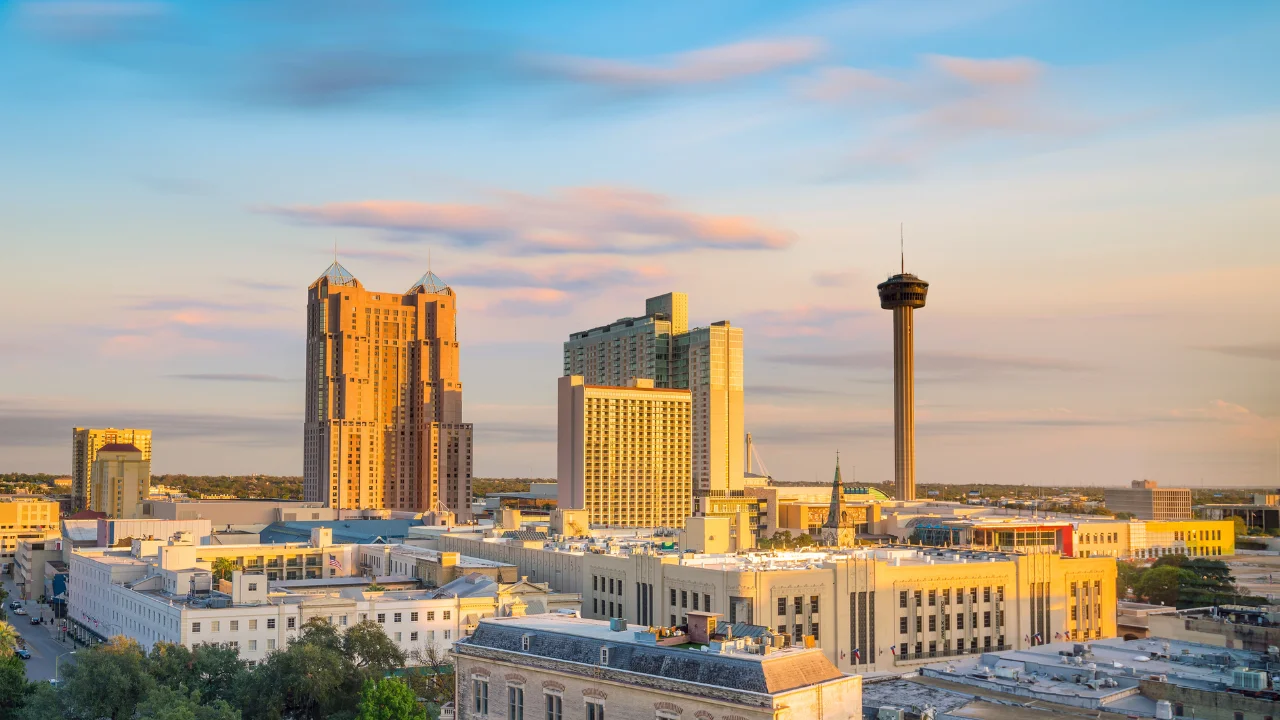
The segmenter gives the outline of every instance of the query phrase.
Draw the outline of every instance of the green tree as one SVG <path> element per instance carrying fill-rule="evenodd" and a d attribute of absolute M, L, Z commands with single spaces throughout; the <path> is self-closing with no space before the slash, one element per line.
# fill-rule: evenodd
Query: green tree
<path fill-rule="evenodd" d="M 138 705 L 134 719 L 139 720 L 241 720 L 242 715 L 240 711 L 221 699 L 202 705 L 200 692 L 188 692 L 185 685 L 175 689 L 157 685 Z"/>
<path fill-rule="evenodd" d="M 236 569 L 235 563 L 229 558 L 223 557 L 219 557 L 212 562 L 211 568 L 214 579 L 223 580 L 231 580 L 232 574 Z"/>
<path fill-rule="evenodd" d="M 1117 598 L 1122 599 L 1128 597 L 1129 593 L 1133 590 L 1144 572 L 1144 568 L 1134 563 L 1125 561 L 1117 561 Z"/>
<path fill-rule="evenodd" d="M 1235 530 L 1236 537 L 1248 535 L 1248 526 L 1244 519 L 1238 516 L 1232 518 Z"/>
<path fill-rule="evenodd" d="M 27 682 L 25 665 L 24 661 L 11 652 L 0 657 L 0 719 L 14 718 L 22 708 L 31 691 L 31 684 Z"/>
<path fill-rule="evenodd" d="M 143 697 L 155 686 L 155 681 L 150 674 L 147 660 L 136 641 L 118 635 L 108 643 L 77 652 L 77 662 L 66 667 L 63 685 L 59 693 L 66 708 L 67 717 L 86 720 L 109 718 L 113 720 L 125 720 L 132 717 L 134 710 Z"/>
<path fill-rule="evenodd" d="M 46 682 L 30 682 L 28 686 L 28 693 L 22 708 L 14 717 L 20 720 L 62 720 L 67 717 L 59 698 L 58 689 Z"/>
<path fill-rule="evenodd" d="M 1135 587 L 1135 593 L 1140 597 L 1151 603 L 1158 603 L 1170 606 L 1176 606 L 1178 600 L 1180 586 L 1189 579 L 1194 579 L 1194 575 L 1188 571 L 1167 565 L 1162 567 L 1152 567 L 1144 572 Z"/>
<path fill-rule="evenodd" d="M 1152 564 L 1152 568 L 1168 567 L 1181 568 L 1187 563 L 1188 559 L 1185 555 L 1179 554 L 1168 554 L 1160 557 Z"/>
<path fill-rule="evenodd" d="M 414 692 L 408 685 L 396 678 L 389 677 L 379 681 L 367 680 L 363 687 L 357 720 L 426 720 L 427 714 L 424 708 L 418 704 Z"/>
<path fill-rule="evenodd" d="M 0 621 L 0 657 L 12 655 L 18 646 L 18 634 L 15 628 L 7 622 Z"/>
<path fill-rule="evenodd" d="M 405 654 L 387 635 L 379 624 L 367 620 L 358 623 L 347 630 L 343 638 L 343 647 L 346 655 L 359 667 L 378 671 L 384 674 L 393 670 L 404 667 L 406 660 Z"/>
<path fill-rule="evenodd" d="M 431 707 L 437 708 L 455 700 L 454 669 L 446 654 L 438 650 L 434 643 L 427 643 L 411 652 L 416 667 L 408 669 L 404 677 L 414 692 L 416 697 L 424 699 Z"/>
<path fill-rule="evenodd" d="M 169 643 L 156 643 L 148 657 L 151 674 L 159 684 L 170 689 L 185 687 L 198 694 L 208 702 L 220 699 L 230 702 L 235 700 L 240 685 L 244 682 L 249 671 L 247 662 L 241 660 L 237 649 L 227 644 L 203 644 L 190 649 L 185 646 Z"/>
<path fill-rule="evenodd" d="M 239 704 L 246 720 L 278 720 L 283 717 L 298 720 L 313 720 L 354 715 L 361 685 L 357 669 L 342 649 L 341 638 L 322 620 L 305 624 L 302 634 L 285 649 L 271 654 L 253 670 L 241 685 Z"/>

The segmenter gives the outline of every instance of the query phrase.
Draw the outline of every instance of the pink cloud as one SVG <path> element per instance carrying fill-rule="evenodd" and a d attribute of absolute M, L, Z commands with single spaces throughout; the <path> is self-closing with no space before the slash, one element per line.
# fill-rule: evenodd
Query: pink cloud
<path fill-rule="evenodd" d="M 452 204 L 375 200 L 277 208 L 267 210 L 304 224 L 388 230 L 402 240 L 424 235 L 439 237 L 465 247 L 492 246 L 523 254 L 644 254 L 702 249 L 763 250 L 784 248 L 795 242 L 792 234 L 743 216 L 701 214 L 680 208 L 668 197 L 633 189 L 610 187 L 571 188 L 549 197 L 503 192 L 487 204 Z"/>
<path fill-rule="evenodd" d="M 934 55 L 928 57 L 929 63 L 941 73 L 974 85 L 993 86 L 1029 85 L 1037 81 L 1043 72 L 1044 65 L 1032 59 L 1019 57 L 1000 59 L 978 59 L 948 56 Z"/>
<path fill-rule="evenodd" d="M 763 74 L 812 61 L 825 50 L 825 42 L 815 38 L 786 38 L 780 39 L 741 42 L 671 55 L 658 62 L 648 64 L 588 57 L 556 56 L 536 58 L 533 64 L 564 78 L 588 84 L 607 86 L 648 88 L 699 85 L 729 81 Z"/>

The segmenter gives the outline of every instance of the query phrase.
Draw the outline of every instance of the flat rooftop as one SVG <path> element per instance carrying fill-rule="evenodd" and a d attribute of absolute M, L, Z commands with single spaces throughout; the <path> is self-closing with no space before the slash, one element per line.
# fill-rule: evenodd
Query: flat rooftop
<path fill-rule="evenodd" d="M 438 564 L 441 552 L 436 550 L 409 545 L 399 544 L 393 544 L 388 546 L 377 545 L 372 547 L 392 547 L 392 554 L 408 555 L 425 559 Z M 457 567 L 472 568 L 484 568 L 513 567 L 506 563 L 463 555 L 459 555 Z"/>

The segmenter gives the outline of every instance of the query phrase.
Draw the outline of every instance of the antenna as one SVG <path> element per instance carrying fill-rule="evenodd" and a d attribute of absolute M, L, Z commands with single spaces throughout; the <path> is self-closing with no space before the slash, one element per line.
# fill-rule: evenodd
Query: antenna
<path fill-rule="evenodd" d="M 904 240 L 904 231 L 903 229 L 904 223 L 900 222 L 900 251 L 901 273 L 905 275 L 905 263 Z"/>
<path fill-rule="evenodd" d="M 334 263 L 336 264 L 338 261 L 338 242 L 335 237 L 334 244 Z"/>
<path fill-rule="evenodd" d="M 428 248 L 428 272 L 430 273 L 432 268 L 431 255 L 431 250 L 432 249 Z"/>

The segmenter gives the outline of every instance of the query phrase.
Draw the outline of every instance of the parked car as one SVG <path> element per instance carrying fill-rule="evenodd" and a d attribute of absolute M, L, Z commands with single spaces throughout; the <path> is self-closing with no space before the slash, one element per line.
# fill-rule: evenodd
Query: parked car
<path fill-rule="evenodd" d="M 30 624 L 34 625 L 38 625 L 41 624 L 41 619 L 37 616 L 32 616 L 31 619 Z"/>
<path fill-rule="evenodd" d="M 23 607 L 18 607 L 13 609 L 13 613 L 20 616 L 25 614 L 26 616 L 27 612 Z"/>
<path fill-rule="evenodd" d="M 10 604 L 10 609 L 15 610 L 23 606 L 21 600 L 13 600 Z"/>
<path fill-rule="evenodd" d="M 15 654 L 19 657 L 24 660 L 31 660 L 31 654 L 28 650 L 24 649 L 15 649 Z"/>

